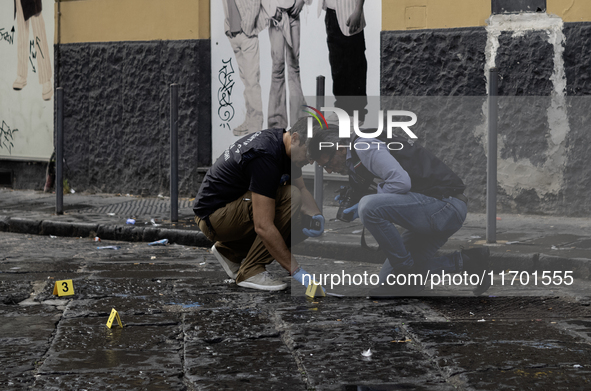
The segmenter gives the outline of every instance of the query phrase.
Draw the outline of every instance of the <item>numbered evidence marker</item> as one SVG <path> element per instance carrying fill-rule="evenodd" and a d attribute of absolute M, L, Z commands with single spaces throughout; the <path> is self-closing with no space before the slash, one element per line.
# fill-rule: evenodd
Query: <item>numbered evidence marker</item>
<path fill-rule="evenodd" d="M 121 328 L 123 328 L 123 324 L 122 323 L 119 315 L 117 311 L 113 308 L 109 317 L 107 324 L 106 324 L 108 328 L 112 328 L 112 324 L 115 318 L 117 319 L 117 322 Z"/>
<path fill-rule="evenodd" d="M 326 295 L 320 284 L 315 283 L 317 282 L 312 281 L 308 286 L 306 292 L 306 296 L 314 298 L 314 297 L 318 296 L 325 297 Z M 318 295 L 316 294 L 318 291 Z"/>
<path fill-rule="evenodd" d="M 72 280 L 62 280 L 60 281 L 56 281 L 54 285 L 53 295 L 61 296 L 65 296 L 74 295 L 74 289 Z"/>

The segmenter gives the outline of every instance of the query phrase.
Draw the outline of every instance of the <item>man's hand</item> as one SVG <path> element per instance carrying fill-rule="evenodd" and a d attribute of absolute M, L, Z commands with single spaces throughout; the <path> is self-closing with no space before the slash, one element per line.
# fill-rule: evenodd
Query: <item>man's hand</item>
<path fill-rule="evenodd" d="M 352 221 L 358 218 L 359 217 L 358 210 L 358 203 L 344 210 L 343 211 L 344 214 L 348 214 L 353 213 L 353 216 L 351 220 L 349 221 Z"/>
<path fill-rule="evenodd" d="M 325 220 L 323 215 L 319 214 L 316 215 L 311 217 L 312 222 L 317 222 L 321 226 L 317 229 L 305 228 L 302 231 L 306 236 L 311 237 L 317 237 L 321 235 L 324 231 Z"/>
<path fill-rule="evenodd" d="M 294 5 L 288 10 L 289 15 L 294 18 L 297 18 L 302 10 L 304 5 L 304 0 L 296 0 Z"/>
<path fill-rule="evenodd" d="M 349 33 L 352 34 L 358 32 L 361 27 L 361 21 L 363 13 L 363 8 L 364 0 L 358 0 L 354 11 L 348 19 L 347 18 L 346 24 L 349 28 Z"/>

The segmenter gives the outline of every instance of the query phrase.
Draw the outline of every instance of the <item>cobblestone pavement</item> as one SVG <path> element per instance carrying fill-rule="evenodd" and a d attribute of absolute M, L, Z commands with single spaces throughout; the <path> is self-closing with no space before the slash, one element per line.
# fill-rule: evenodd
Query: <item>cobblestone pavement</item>
<path fill-rule="evenodd" d="M 359 297 L 310 299 L 303 296 L 301 287 L 276 294 L 243 289 L 230 282 L 208 249 L 176 245 L 153 247 L 141 242 L 93 241 L 89 238 L 67 238 L 0 232 L 0 312 L 2 319 L 0 338 L 0 390 L 101 390 L 110 389 L 145 390 L 572 390 L 591 389 L 591 312 L 588 280 L 577 280 L 573 286 L 550 289 L 539 287 L 532 296 L 524 296 L 518 288 L 494 286 L 485 296 L 475 297 L 460 290 L 452 297 L 439 297 L 442 292 L 433 292 L 429 297 L 374 301 Z M 330 270 L 346 261 L 301 256 L 299 260 L 307 269 Z M 52 296 L 55 281 L 72 280 L 75 293 L 71 296 Z M 105 326 L 113 307 L 119 312 L 124 328 Z M 351 270 L 377 270 L 378 264 L 358 262 L 350 265 Z M 277 264 L 270 265 L 270 271 L 291 281 Z M 100 246 L 121 246 L 118 250 L 96 248 Z"/>

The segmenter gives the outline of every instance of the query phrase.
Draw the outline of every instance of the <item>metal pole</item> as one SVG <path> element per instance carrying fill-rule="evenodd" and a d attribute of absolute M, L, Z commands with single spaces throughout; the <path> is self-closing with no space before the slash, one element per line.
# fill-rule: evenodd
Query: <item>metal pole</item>
<path fill-rule="evenodd" d="M 56 151 L 56 177 L 55 181 L 56 197 L 56 215 L 63 215 L 63 115 L 64 117 L 63 90 L 61 86 L 56 89 L 57 110 L 56 143 L 55 147 Z"/>
<path fill-rule="evenodd" d="M 314 163 L 314 198 L 318 206 L 321 213 L 323 212 L 323 169 L 318 163 Z M 324 106 L 325 94 L 325 77 L 321 75 L 316 77 L 316 107 L 320 109 L 320 108 Z"/>
<path fill-rule="evenodd" d="M 487 216 L 486 243 L 496 243 L 496 215 L 497 211 L 496 207 L 497 199 L 497 155 L 498 113 L 498 68 L 491 68 L 489 76 L 489 94 L 488 117 L 488 148 L 487 171 L 487 201 L 486 206 Z"/>
<path fill-rule="evenodd" d="M 171 84 L 170 87 L 170 164 L 170 191 L 171 213 L 171 222 L 178 222 L 178 88 L 178 84 Z"/>

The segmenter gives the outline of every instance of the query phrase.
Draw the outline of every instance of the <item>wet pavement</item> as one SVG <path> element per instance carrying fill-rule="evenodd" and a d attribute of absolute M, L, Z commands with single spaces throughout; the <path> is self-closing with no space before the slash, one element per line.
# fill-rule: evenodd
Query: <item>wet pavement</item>
<path fill-rule="evenodd" d="M 72 237 L 99 237 L 103 239 L 139 242 L 149 242 L 166 238 L 172 243 L 193 246 L 209 247 L 211 243 L 199 230 L 194 221 L 191 199 L 179 199 L 178 221 L 174 223 L 170 221 L 170 200 L 165 197 L 145 198 L 128 194 L 95 194 L 85 193 L 65 194 L 64 199 L 64 215 L 55 215 L 55 194 L 32 191 L 0 188 L 0 231 L 9 232 Z M 494 265 L 497 269 L 519 271 L 572 271 L 574 276 L 585 279 L 591 279 L 591 219 L 583 218 L 510 214 L 500 214 L 496 223 L 496 243 L 486 243 L 486 214 L 469 213 L 464 226 L 454 234 L 442 249 L 442 254 L 460 249 L 486 245 L 490 248 Z M 363 229 L 358 219 L 350 224 L 334 220 L 337 210 L 335 205 L 323 205 L 326 219 L 325 234 L 320 237 L 308 239 L 292 249 L 297 254 L 349 261 L 362 260 L 366 262 L 381 264 L 384 258 L 382 253 L 361 248 L 360 242 Z M 378 247 L 370 234 L 366 234 L 369 246 Z M 136 222 L 132 225 L 126 223 L 130 217 Z"/>
<path fill-rule="evenodd" d="M 474 297 L 465 286 L 431 291 L 425 297 L 375 301 L 360 297 L 306 299 L 300 285 L 286 291 L 270 293 L 241 288 L 230 282 L 216 260 L 205 248 L 175 244 L 153 248 L 146 243 L 104 240 L 98 244 L 91 237 L 75 238 L 0 232 L 0 368 L 0 390 L 22 390 L 357 390 L 582 390 L 591 388 L 591 281 L 577 276 L 571 286 L 530 287 L 529 296 L 524 293 L 526 287 L 494 285 L 484 296 Z M 380 265 L 370 260 L 337 260 L 320 257 L 298 256 L 306 270 L 328 271 L 346 267 L 350 272 L 377 271 Z M 72 280 L 75 295 L 58 297 L 51 294 L 57 280 Z M 124 327 L 105 327 L 113 307 L 119 312 Z M 286 272 L 274 263 L 268 270 L 292 284 Z M 96 246 L 120 246 L 119 250 L 99 250 Z"/>

